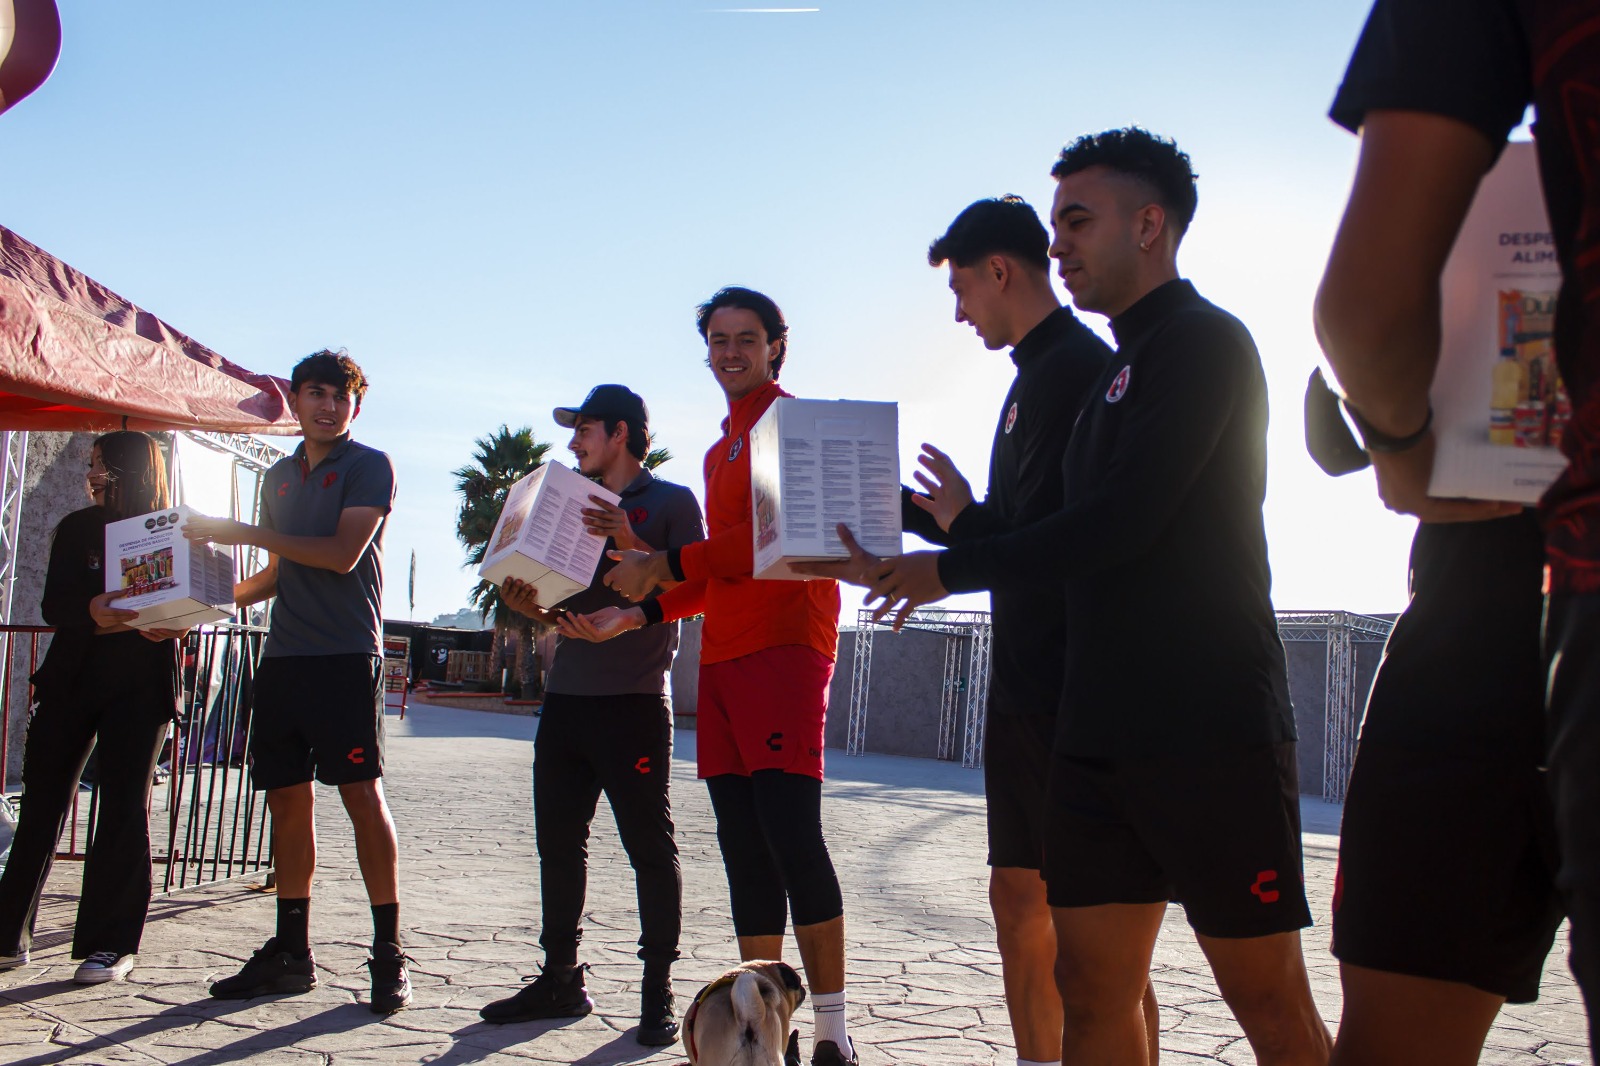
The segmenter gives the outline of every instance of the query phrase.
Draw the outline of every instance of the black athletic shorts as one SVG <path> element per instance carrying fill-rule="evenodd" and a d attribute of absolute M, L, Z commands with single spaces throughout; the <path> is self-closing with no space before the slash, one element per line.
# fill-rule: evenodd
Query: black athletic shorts
<path fill-rule="evenodd" d="M 1467 984 L 1515 1003 L 1533 1002 L 1563 913 L 1554 883 L 1557 858 L 1553 809 L 1545 773 L 1525 758 L 1486 753 L 1475 759 L 1361 742 L 1343 812 L 1339 868 L 1333 905 L 1333 954 L 1343 962 L 1382 971 Z"/>
<path fill-rule="evenodd" d="M 1055 728 L 1054 717 L 1029 714 L 993 714 L 988 717 L 985 729 L 984 772 L 988 836 L 988 866 L 1042 870 L 1044 821 L 1047 817 L 1047 786 Z"/>
<path fill-rule="evenodd" d="M 384 708 L 382 659 L 367 654 L 264 657 L 255 676 L 249 753 L 252 782 L 257 789 L 270 790 L 317 780 L 332 786 L 380 778 L 383 770 Z"/>
<path fill-rule="evenodd" d="M 1295 745 L 1290 742 L 1244 749 L 1208 751 L 1162 758 L 1113 760 L 1054 757 L 1049 785 L 1050 819 L 1044 845 L 1048 901 L 1053 908 L 1176 901 L 1183 904 L 1189 923 L 1200 934 L 1220 938 L 1249 938 L 1297 930 L 1312 924 L 1304 890 Z"/>

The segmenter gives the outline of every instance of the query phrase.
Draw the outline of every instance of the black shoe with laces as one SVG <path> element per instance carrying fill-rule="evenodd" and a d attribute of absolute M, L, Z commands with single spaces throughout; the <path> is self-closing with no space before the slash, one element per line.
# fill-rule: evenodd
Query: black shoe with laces
<path fill-rule="evenodd" d="M 670 1045 L 678 1039 L 679 1026 L 674 1007 L 674 996 L 670 979 L 657 979 L 647 978 L 642 989 L 640 1022 L 636 1037 L 638 1043 L 645 1046 L 658 1047 Z"/>
<path fill-rule="evenodd" d="M 859 1066 L 859 1057 L 852 1044 L 851 1058 L 846 1058 L 835 1041 L 821 1041 L 816 1045 L 812 1060 L 812 1066 Z"/>
<path fill-rule="evenodd" d="M 210 986 L 209 993 L 215 999 L 244 999 L 265 995 L 306 993 L 317 986 L 314 957 L 309 950 L 302 958 L 279 948 L 276 938 L 271 938 L 248 960 L 236 975 L 217 981 Z"/>
<path fill-rule="evenodd" d="M 412 1000 L 412 990 L 405 962 L 415 962 L 397 944 L 380 943 L 373 946 L 373 957 L 366 963 L 371 979 L 370 1009 L 375 1014 L 391 1014 L 408 1006 Z"/>
<path fill-rule="evenodd" d="M 532 1020 L 581 1017 L 592 1012 L 594 1005 L 585 987 L 584 973 L 588 968 L 587 963 L 570 967 L 549 967 L 534 977 L 524 978 L 529 984 L 511 997 L 491 1002 L 480 1010 L 480 1016 L 487 1022 L 501 1024 Z"/>

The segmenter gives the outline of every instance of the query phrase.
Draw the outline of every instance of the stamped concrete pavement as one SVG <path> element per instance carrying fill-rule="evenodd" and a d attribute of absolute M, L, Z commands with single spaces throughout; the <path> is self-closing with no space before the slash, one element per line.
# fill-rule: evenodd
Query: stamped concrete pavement
<path fill-rule="evenodd" d="M 478 1020 L 478 1007 L 516 988 L 538 962 L 537 877 L 530 812 L 530 743 L 538 720 L 415 704 L 403 723 L 391 716 L 387 785 L 401 839 L 402 919 L 417 992 L 414 1008 L 384 1019 L 365 1008 L 369 917 L 337 794 L 320 788 L 321 862 L 311 921 L 322 984 L 305 996 L 229 1003 L 206 998 L 209 981 L 232 972 L 272 931 L 272 896 L 247 878 L 156 899 L 138 966 L 125 984 L 74 986 L 68 949 L 80 867 L 62 862 L 48 885 L 32 964 L 0 976 L 0 1062 L 37 1066 L 56 1063 L 207 1064 L 433 1063 L 676 1064 L 685 1061 L 681 1046 L 651 1052 L 632 1039 L 638 1002 L 637 913 L 632 878 L 604 803 L 595 824 L 584 948 L 597 1012 L 583 1019 L 496 1027 Z M 829 842 L 845 888 L 850 956 L 850 1023 L 864 1063 L 979 1066 L 1014 1062 L 987 902 L 981 775 L 947 763 L 830 752 L 826 808 Z M 675 971 L 681 998 L 737 960 L 708 799 L 694 778 L 694 733 L 680 733 L 673 782 L 685 882 L 684 958 Z M 1221 999 L 1178 908 L 1170 910 L 1152 975 L 1161 1005 L 1163 1064 L 1254 1063 L 1254 1058 Z M 1541 1001 L 1504 1011 L 1481 1061 L 1492 1064 L 1588 1063 L 1581 1006 L 1565 965 L 1565 940 L 1550 961 Z M 1328 914 L 1337 844 L 1337 807 L 1306 800 L 1306 870 L 1316 916 Z M 1340 1010 L 1337 973 L 1323 922 L 1305 936 L 1318 1004 L 1331 1024 Z M 803 1007 L 795 1021 L 809 1041 L 810 1011 Z"/>

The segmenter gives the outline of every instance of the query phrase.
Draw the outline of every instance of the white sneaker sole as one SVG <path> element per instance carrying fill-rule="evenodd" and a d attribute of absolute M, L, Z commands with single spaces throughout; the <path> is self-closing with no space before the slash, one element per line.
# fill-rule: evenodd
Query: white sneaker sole
<path fill-rule="evenodd" d="M 108 967 L 96 967 L 80 966 L 74 976 L 74 981 L 79 984 L 94 984 L 115 982 L 125 979 L 134 967 L 134 956 L 124 956 Z"/>

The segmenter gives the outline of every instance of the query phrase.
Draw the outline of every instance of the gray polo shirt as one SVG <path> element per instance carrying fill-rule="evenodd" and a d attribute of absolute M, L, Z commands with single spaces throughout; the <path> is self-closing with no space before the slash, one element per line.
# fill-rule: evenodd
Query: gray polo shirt
<path fill-rule="evenodd" d="M 278 558 L 277 598 L 273 606 L 264 657 L 352 654 L 380 655 L 383 538 L 395 491 L 394 467 L 387 454 L 345 438 L 314 468 L 307 466 L 305 444 L 270 468 L 263 482 L 259 524 L 287 535 L 321 537 L 334 535 L 346 507 L 379 507 L 386 515 L 355 567 L 347 575 Z"/>
<path fill-rule="evenodd" d="M 571 695 L 659 694 L 665 692 L 665 678 L 678 644 L 678 628 L 675 624 L 648 626 L 600 643 L 558 638 L 546 685 L 548 692 Z M 636 535 L 654 549 L 663 550 L 705 539 L 699 503 L 688 488 L 657 479 L 648 471 L 644 471 L 622 491 L 620 506 L 627 512 Z M 603 555 L 592 586 L 560 604 L 561 610 L 586 614 L 610 606 L 629 607 L 634 605 L 604 584 L 603 577 L 615 564 Z"/>

